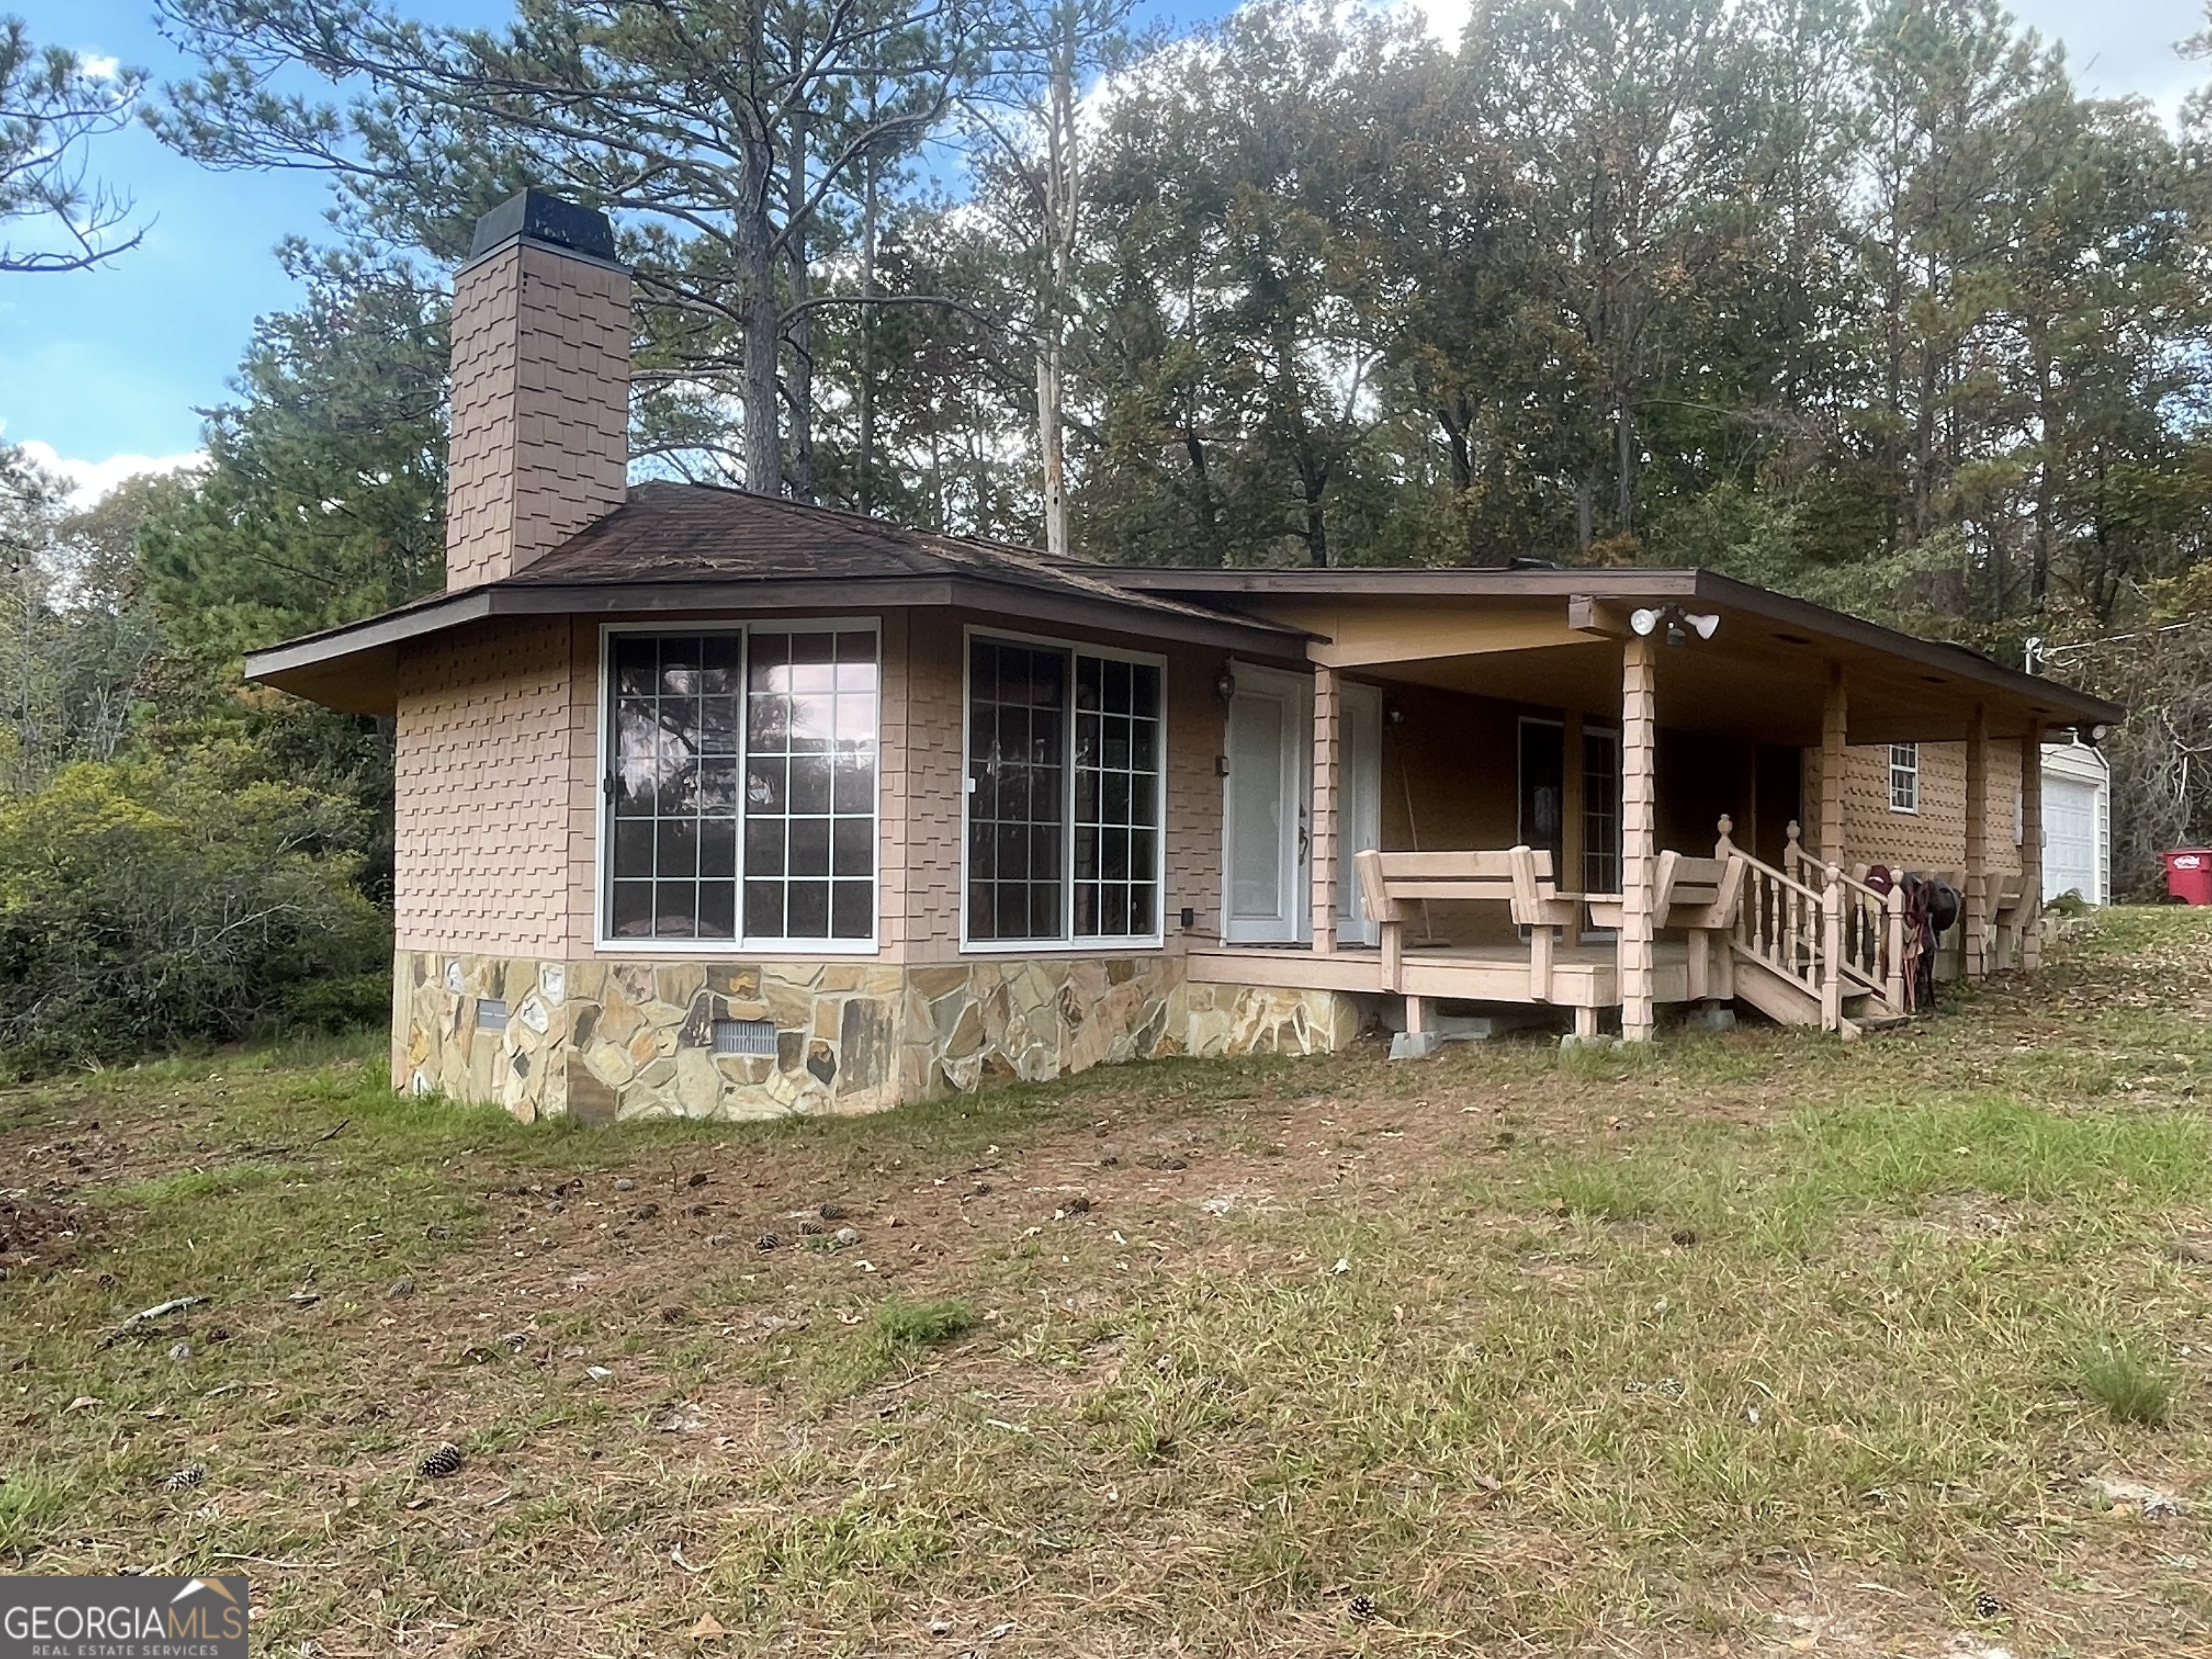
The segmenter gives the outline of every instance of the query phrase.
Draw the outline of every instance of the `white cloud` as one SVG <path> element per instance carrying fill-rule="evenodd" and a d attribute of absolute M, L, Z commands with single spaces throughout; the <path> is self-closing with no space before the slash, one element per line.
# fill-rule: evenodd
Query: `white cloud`
<path fill-rule="evenodd" d="M 51 445 L 32 439 L 20 444 L 21 450 L 40 468 L 65 481 L 70 487 L 70 506 L 78 508 L 88 507 L 127 479 L 144 473 L 169 473 L 198 466 L 207 460 L 204 450 L 156 457 L 126 453 L 94 461 L 61 456 Z"/>
<path fill-rule="evenodd" d="M 88 53 L 80 55 L 78 61 L 80 70 L 89 79 L 111 82 L 119 75 L 120 64 L 117 57 L 106 54 Z"/>

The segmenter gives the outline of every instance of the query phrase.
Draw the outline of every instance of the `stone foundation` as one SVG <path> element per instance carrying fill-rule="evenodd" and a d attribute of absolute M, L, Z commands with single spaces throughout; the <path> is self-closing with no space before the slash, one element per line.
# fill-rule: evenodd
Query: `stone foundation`
<path fill-rule="evenodd" d="M 567 962 L 401 950 L 394 959 L 394 1086 L 474 1103 L 499 1103 L 521 1120 L 568 1115 L 586 1121 L 663 1115 L 749 1121 L 792 1114 L 858 1113 L 1017 1080 L 1046 1081 L 1105 1063 L 1177 1054 L 1334 1052 L 1358 1035 L 1362 1011 L 1346 994 L 1185 982 L 1180 957 L 994 958 L 912 968 L 847 959 L 811 962 Z M 720 1021 L 767 1022 L 774 1026 L 775 1055 L 715 1053 L 714 1027 Z"/>

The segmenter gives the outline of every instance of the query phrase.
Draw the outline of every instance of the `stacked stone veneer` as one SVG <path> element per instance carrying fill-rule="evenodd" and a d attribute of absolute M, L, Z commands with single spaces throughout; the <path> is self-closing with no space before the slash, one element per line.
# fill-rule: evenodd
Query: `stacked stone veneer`
<path fill-rule="evenodd" d="M 1339 1050 L 1358 1033 L 1364 1012 L 1348 995 L 1187 982 L 1176 957 L 978 960 L 953 964 L 902 966 L 867 962 L 574 962 L 401 950 L 395 963 L 393 1081 L 401 1089 L 503 1107 L 518 1117 L 763 1119 L 792 1114 L 860 1113 L 1014 1080 L 1048 1080 L 1107 1062 L 1177 1054 L 1307 1054 Z M 714 1054 L 712 1026 L 720 1019 L 772 1021 L 777 1035 L 775 1057 Z M 504 1030 L 483 1027 L 478 1006 L 487 998 L 505 1003 Z"/>

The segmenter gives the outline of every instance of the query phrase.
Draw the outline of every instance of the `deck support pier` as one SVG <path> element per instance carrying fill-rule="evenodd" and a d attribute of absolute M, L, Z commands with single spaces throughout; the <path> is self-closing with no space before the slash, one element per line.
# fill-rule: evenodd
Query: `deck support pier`
<path fill-rule="evenodd" d="M 1966 739 L 1962 945 L 1964 975 L 1972 982 L 1983 979 L 1988 971 L 1990 916 L 1987 842 L 1988 798 L 1988 725 L 1985 704 L 1975 704 Z"/>
<path fill-rule="evenodd" d="M 1317 665 L 1314 672 L 1311 814 L 1310 861 L 1311 945 L 1316 954 L 1332 954 L 1337 947 L 1339 822 L 1340 818 L 1341 738 L 1341 689 L 1338 671 L 1328 665 Z"/>
<path fill-rule="evenodd" d="M 2041 961 L 2044 874 L 2042 792 L 2042 726 L 2032 720 L 2021 742 L 2020 760 L 2021 837 L 2020 853 L 2021 876 L 2020 907 L 2021 968 L 2029 972 L 2039 969 Z"/>
<path fill-rule="evenodd" d="M 1656 1030 L 1654 921 L 1656 870 L 1656 640 L 1647 635 L 1632 635 L 1624 645 L 1621 750 L 1622 821 L 1622 914 L 1617 951 L 1624 1040 L 1649 1041 Z"/>

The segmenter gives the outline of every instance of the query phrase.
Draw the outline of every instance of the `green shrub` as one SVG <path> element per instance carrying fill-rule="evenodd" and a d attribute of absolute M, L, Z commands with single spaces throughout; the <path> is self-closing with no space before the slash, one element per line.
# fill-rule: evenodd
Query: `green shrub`
<path fill-rule="evenodd" d="M 198 1041 L 230 1041 L 268 1024 L 327 1025 L 380 1014 L 387 1001 L 389 922 L 356 888 L 351 807 L 309 788 L 264 781 L 236 785 L 209 761 L 72 765 L 40 792 L 0 805 L 0 1059 L 15 1072 L 118 1057 Z"/>

